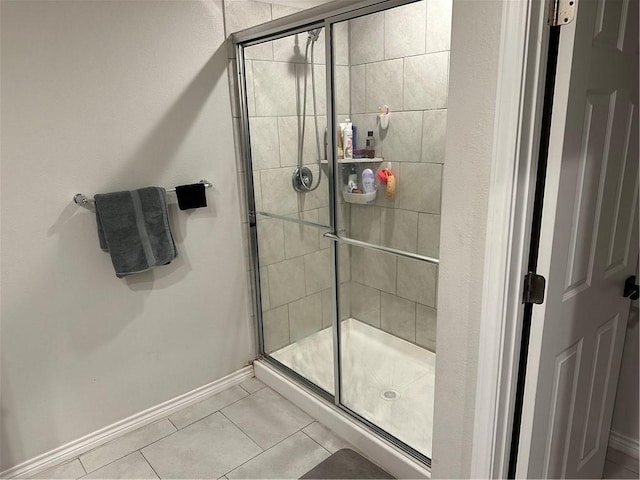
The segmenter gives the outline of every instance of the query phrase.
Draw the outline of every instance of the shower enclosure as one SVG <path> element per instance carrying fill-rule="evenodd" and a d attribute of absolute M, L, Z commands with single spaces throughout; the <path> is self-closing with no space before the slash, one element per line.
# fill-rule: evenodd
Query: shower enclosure
<path fill-rule="evenodd" d="M 444 160 L 451 11 L 451 0 L 376 0 L 361 2 L 337 2 L 277 20 L 234 34 L 239 81 L 242 145 L 245 164 L 257 328 L 257 344 L 262 357 L 418 459 L 430 466 L 436 352 L 437 292 L 441 183 Z M 350 144 L 348 124 L 354 125 Z M 374 188 L 367 182 L 373 173 Z"/>

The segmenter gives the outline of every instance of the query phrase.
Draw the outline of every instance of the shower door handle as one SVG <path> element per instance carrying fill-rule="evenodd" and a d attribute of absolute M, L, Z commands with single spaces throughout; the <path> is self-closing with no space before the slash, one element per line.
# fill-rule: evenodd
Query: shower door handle
<path fill-rule="evenodd" d="M 366 242 L 345 237 L 341 237 L 331 232 L 324 232 L 323 237 L 331 240 L 337 243 L 344 243 L 364 248 L 371 249 L 385 253 L 401 256 L 403 257 L 421 261 L 435 265 L 439 265 L 439 259 L 392 248 Z"/>

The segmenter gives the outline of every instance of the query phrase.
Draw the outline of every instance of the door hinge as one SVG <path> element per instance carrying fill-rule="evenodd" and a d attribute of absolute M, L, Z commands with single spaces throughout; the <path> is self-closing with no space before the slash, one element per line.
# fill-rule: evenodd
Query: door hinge
<path fill-rule="evenodd" d="M 544 277 L 531 272 L 525 275 L 524 281 L 523 298 L 523 303 L 542 304 L 544 300 L 546 281 Z"/>
<path fill-rule="evenodd" d="M 575 17 L 576 5 L 577 0 L 549 0 L 549 9 L 548 24 L 551 26 L 562 26 L 571 23 Z"/>

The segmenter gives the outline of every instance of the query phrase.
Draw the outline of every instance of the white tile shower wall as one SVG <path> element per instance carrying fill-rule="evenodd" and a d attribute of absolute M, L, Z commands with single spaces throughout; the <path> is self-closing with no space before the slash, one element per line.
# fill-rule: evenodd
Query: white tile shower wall
<path fill-rule="evenodd" d="M 397 194 L 392 201 L 379 194 L 375 205 L 351 205 L 349 229 L 351 238 L 434 257 L 439 255 L 441 189 L 445 138 L 452 0 L 426 0 L 350 21 L 350 66 L 351 117 L 357 128 L 357 143 L 363 146 L 368 130 L 374 130 L 377 140 L 377 154 L 390 161 L 398 182 Z M 351 247 L 351 309 L 354 317 L 395 335 L 435 351 L 436 317 L 437 266 Z M 389 131 L 383 132 L 378 129 L 376 114 L 381 105 L 389 105 L 391 112 Z"/>
<path fill-rule="evenodd" d="M 421 110 L 446 108 L 447 104 L 449 52 L 440 52 L 404 58 L 404 110 Z"/>
<path fill-rule="evenodd" d="M 426 14 L 427 18 L 426 43 L 426 53 L 445 51 L 449 51 L 451 42 L 452 3 L 452 0 L 429 0 L 427 3 L 427 10 Z"/>
<path fill-rule="evenodd" d="M 326 92 L 324 33 L 322 31 L 314 47 L 313 70 L 305 63 L 306 34 L 294 35 L 245 49 L 245 68 L 256 209 L 328 226 L 328 189 L 325 169 L 320 173 L 316 161 L 317 156 L 316 134 L 319 138 L 319 156 L 324 159 L 324 134 L 326 126 Z M 265 343 L 266 352 L 273 351 L 319 330 L 332 322 L 331 267 L 328 240 L 321 237 L 325 229 L 279 220 L 260 217 L 258 221 L 260 276 Z M 301 9 L 263 2 L 226 0 L 224 4 L 227 36 L 236 31 L 297 12 Z M 337 107 L 340 114 L 348 115 L 350 103 L 348 31 L 345 25 L 336 28 L 337 61 L 336 76 L 338 82 Z M 300 127 L 300 115 L 302 107 L 306 108 L 303 163 L 311 169 L 315 179 L 322 175 L 321 184 L 313 193 L 297 194 L 291 186 L 291 174 L 298 161 L 298 134 Z M 229 80 L 232 90 L 232 109 L 236 122 L 236 132 L 240 128 L 237 95 L 235 60 L 230 61 Z M 348 282 L 350 277 L 349 250 L 344 247 L 341 251 L 341 278 Z M 315 76 L 317 117 L 313 116 L 314 107 L 311 86 L 312 72 Z M 238 141 L 236 153 L 240 171 L 245 171 Z M 247 193 L 243 174 L 238 179 L 242 194 Z M 305 104 L 303 94 L 305 74 L 307 78 L 307 99 Z M 236 56 L 231 44 L 228 50 L 230 59 Z M 341 296 L 347 307 L 349 298 L 346 294 Z M 344 316 L 350 316 L 349 308 L 343 308 Z M 244 228 L 248 239 L 248 224 L 245 219 Z M 311 48 L 306 58 L 311 62 Z"/>
<path fill-rule="evenodd" d="M 401 8 L 396 8 L 386 11 L 384 15 L 385 47 L 385 59 L 406 57 L 425 53 L 426 24 L 425 20 L 426 16 L 426 2 L 418 2 Z"/>

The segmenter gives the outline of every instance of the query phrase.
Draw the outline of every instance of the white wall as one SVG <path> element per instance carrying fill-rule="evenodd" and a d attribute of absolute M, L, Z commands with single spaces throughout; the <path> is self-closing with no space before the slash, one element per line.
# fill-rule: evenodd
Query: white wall
<path fill-rule="evenodd" d="M 0 471 L 241 368 L 252 357 L 251 332 L 233 142 L 221 1 L 153 2 L 2 1 L 1 8 L 2 233 L 1 304 L 2 359 Z M 122 280 L 115 278 L 108 254 L 99 250 L 94 214 L 71 203 L 75 192 L 89 194 L 154 185 L 167 186 L 195 182 L 204 177 L 213 182 L 216 191 L 207 190 L 209 207 L 185 213 L 172 206 L 170 215 L 179 255 L 170 265 Z"/>
<path fill-rule="evenodd" d="M 438 319 L 434 425 L 433 478 L 469 478 L 472 448 L 483 273 L 484 266 L 486 227 L 492 152 L 502 5 L 502 1 L 455 0 L 453 4 L 452 38 L 450 64 L 446 150 L 443 180 L 442 217 L 440 244 L 440 273 L 438 283 Z"/>

